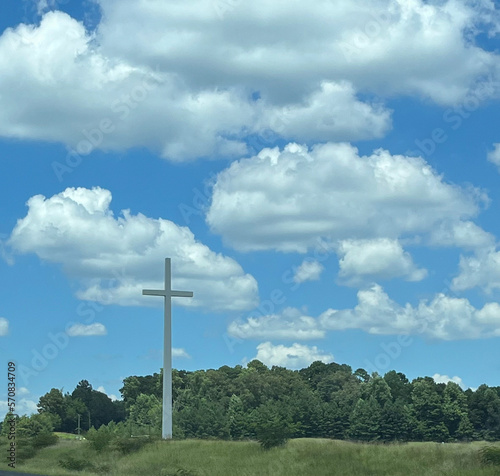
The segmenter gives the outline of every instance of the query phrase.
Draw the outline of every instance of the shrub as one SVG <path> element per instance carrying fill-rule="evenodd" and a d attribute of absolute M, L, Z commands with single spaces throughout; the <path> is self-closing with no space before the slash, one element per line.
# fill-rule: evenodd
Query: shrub
<path fill-rule="evenodd" d="M 253 421 L 252 425 L 257 439 L 263 449 L 268 449 L 284 445 L 293 432 L 294 426 L 288 418 L 280 413 L 279 405 L 275 402 L 269 402 L 258 407 L 253 413 Z"/>
<path fill-rule="evenodd" d="M 40 433 L 32 439 L 32 443 L 33 447 L 37 449 L 49 446 L 51 446 L 57 443 L 58 439 L 57 435 L 56 435 L 52 433 Z"/>
<path fill-rule="evenodd" d="M 65 457 L 60 459 L 58 462 L 61 467 L 68 470 L 75 471 L 80 471 L 91 468 L 92 466 L 90 462 L 84 459 L 76 458 L 70 455 L 66 455 Z"/>
<path fill-rule="evenodd" d="M 92 428 L 87 432 L 86 437 L 88 441 L 90 447 L 96 451 L 101 452 L 108 448 L 111 442 L 115 436 L 106 426 L 101 426 L 98 431 Z"/>
<path fill-rule="evenodd" d="M 37 454 L 37 449 L 33 445 L 31 439 L 27 438 L 22 438 L 20 439 L 16 439 L 16 455 L 18 463 L 22 463 L 28 459 L 33 457 Z"/>
<path fill-rule="evenodd" d="M 149 438 L 137 438 L 117 437 L 113 442 L 113 448 L 117 450 L 123 454 L 128 454 L 140 450 L 143 446 L 149 442 Z"/>
<path fill-rule="evenodd" d="M 483 464 L 490 465 L 500 465 L 500 447 L 491 446 L 487 446 L 480 449 L 480 454 Z"/>

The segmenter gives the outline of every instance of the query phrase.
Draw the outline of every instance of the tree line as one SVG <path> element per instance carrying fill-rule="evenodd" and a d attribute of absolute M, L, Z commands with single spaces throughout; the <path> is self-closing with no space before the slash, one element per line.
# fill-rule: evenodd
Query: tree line
<path fill-rule="evenodd" d="M 344 439 L 363 441 L 440 441 L 500 440 L 500 387 L 481 386 L 475 390 L 464 390 L 454 382 L 436 383 L 431 377 L 419 377 L 410 382 L 404 374 L 392 370 L 381 376 L 375 373 L 371 375 L 364 369 L 353 370 L 346 364 L 314 362 L 308 367 L 297 371 L 275 366 L 269 368 L 256 359 L 247 365 L 195 371 L 173 370 L 173 430 L 175 438 L 262 439 L 262 435 L 272 434 L 280 438 L 310 437 Z M 158 434 L 161 430 L 162 373 L 145 376 L 131 376 L 124 379 L 121 391 L 123 400 L 113 402 L 104 394 L 93 389 L 89 382 L 82 380 L 71 394 L 53 388 L 40 398 L 37 415 L 22 418 L 43 421 L 55 431 L 75 432 L 78 413 L 82 431 L 107 425 L 124 432 Z"/>

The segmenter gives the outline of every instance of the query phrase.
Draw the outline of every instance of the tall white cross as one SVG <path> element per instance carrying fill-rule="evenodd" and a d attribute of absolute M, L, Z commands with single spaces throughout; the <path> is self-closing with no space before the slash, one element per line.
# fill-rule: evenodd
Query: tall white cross
<path fill-rule="evenodd" d="M 172 439 L 172 349 L 171 326 L 171 297 L 193 297 L 193 292 L 187 291 L 176 291 L 171 289 L 171 258 L 165 258 L 165 285 L 163 290 L 142 290 L 143 295 L 163 296 L 165 301 L 164 306 L 164 327 L 163 380 L 163 396 L 162 419 L 162 439 Z"/>

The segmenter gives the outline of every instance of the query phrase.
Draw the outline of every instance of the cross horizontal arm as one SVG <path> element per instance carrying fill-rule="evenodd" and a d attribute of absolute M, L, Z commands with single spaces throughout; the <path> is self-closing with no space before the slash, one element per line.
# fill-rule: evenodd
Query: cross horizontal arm
<path fill-rule="evenodd" d="M 193 292 L 187 291 L 178 291 L 172 290 L 170 294 L 174 297 L 193 297 Z"/>
<path fill-rule="evenodd" d="M 166 296 L 167 294 L 168 293 L 164 290 L 148 290 L 146 289 L 142 291 L 143 296 L 144 295 L 148 295 L 161 296 Z"/>

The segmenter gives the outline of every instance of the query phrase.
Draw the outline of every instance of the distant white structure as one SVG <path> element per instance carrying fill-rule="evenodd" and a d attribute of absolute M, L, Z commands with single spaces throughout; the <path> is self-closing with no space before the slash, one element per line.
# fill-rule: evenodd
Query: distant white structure
<path fill-rule="evenodd" d="M 171 289 L 171 258 L 165 258 L 165 285 L 163 290 L 142 290 L 143 295 L 164 296 L 164 338 L 163 369 L 163 395 L 162 418 L 162 439 L 172 439 L 172 349 L 171 326 L 171 297 L 193 297 L 193 292 L 187 291 L 176 291 Z"/>

